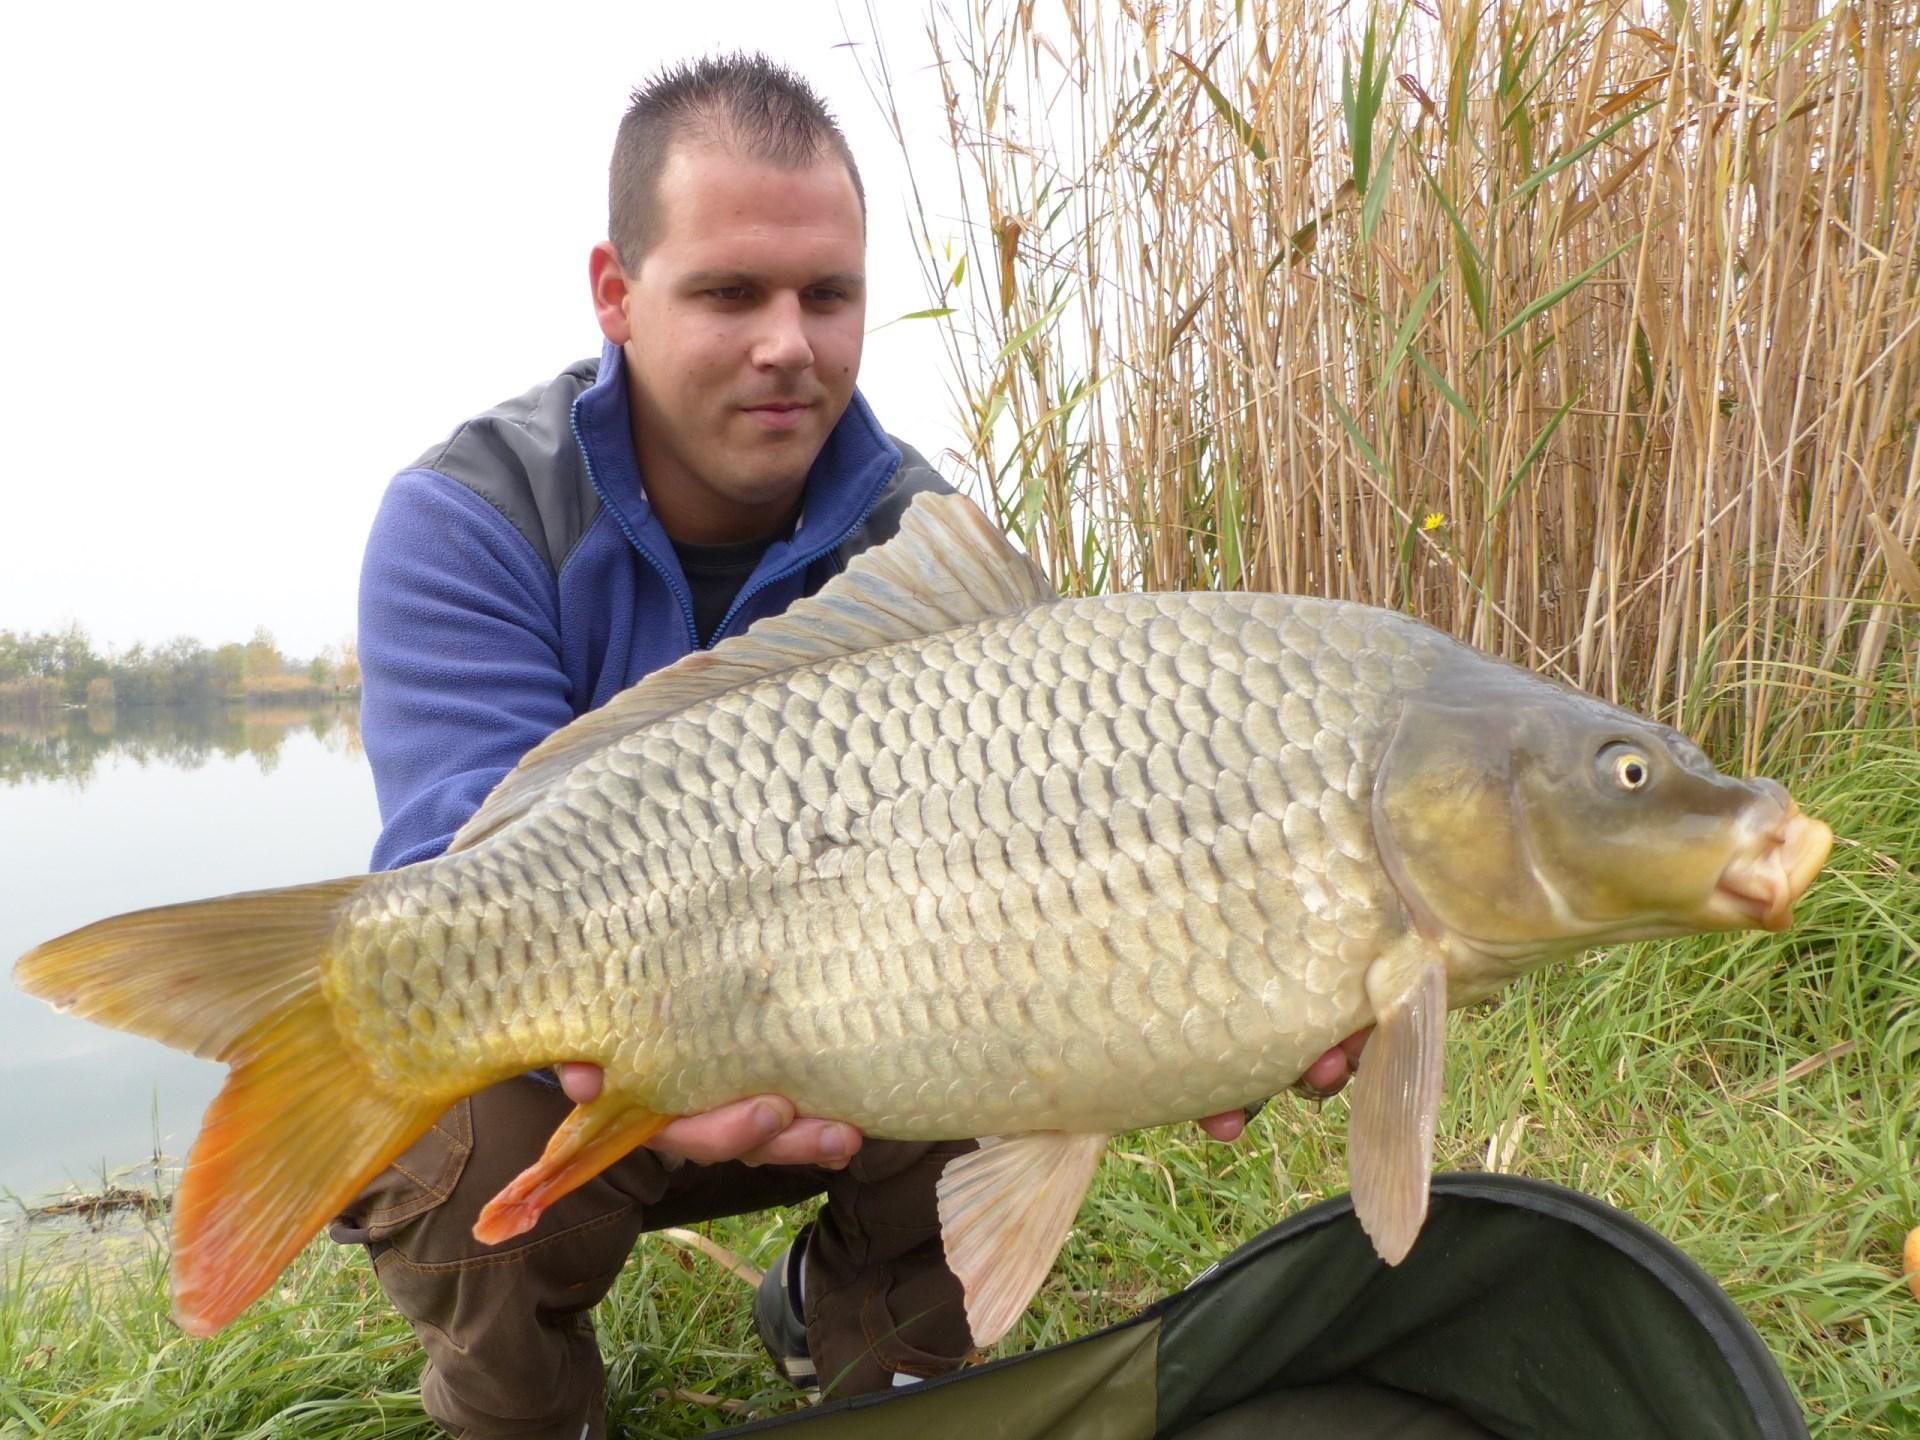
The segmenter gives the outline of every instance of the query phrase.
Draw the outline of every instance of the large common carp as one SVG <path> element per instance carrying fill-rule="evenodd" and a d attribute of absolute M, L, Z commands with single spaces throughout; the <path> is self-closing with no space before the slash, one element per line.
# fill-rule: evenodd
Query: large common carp
<path fill-rule="evenodd" d="M 35 949 L 15 971 L 22 987 L 78 1014 L 229 1063 L 175 1199 L 175 1317 L 189 1332 L 211 1334 L 257 1296 L 326 1220 L 463 1093 L 561 1059 L 599 1062 L 607 1083 L 481 1218 L 479 1238 L 502 1240 L 676 1116 L 765 1091 L 887 1138 L 1001 1137 L 951 1164 L 938 1187 L 943 1231 L 977 1343 L 989 1344 L 1017 1320 L 1064 1240 L 1109 1133 L 1216 1113 L 1283 1089 L 1344 1035 L 1375 1026 L 1353 1089 L 1349 1170 L 1358 1214 L 1386 1260 L 1403 1258 L 1424 1218 L 1446 1014 L 1550 955 L 1629 938 L 1790 923 L 1790 907 L 1824 862 L 1832 836 L 1770 781 L 1723 778 L 1682 735 L 1478 653 L 1403 615 L 1353 604 L 1260 594 L 1139 594 L 1064 601 L 967 501 L 921 497 L 894 539 L 782 616 L 651 677 L 532 749 L 437 859 L 382 874 L 141 912 L 97 924 Z"/>

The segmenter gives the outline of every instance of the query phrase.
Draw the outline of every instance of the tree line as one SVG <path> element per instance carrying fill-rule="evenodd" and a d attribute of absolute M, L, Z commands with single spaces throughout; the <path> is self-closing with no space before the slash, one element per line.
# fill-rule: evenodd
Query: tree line
<path fill-rule="evenodd" d="M 209 647 L 193 637 L 181 636 L 158 645 L 136 644 L 124 651 L 101 651 L 77 623 L 63 630 L 39 632 L 0 629 L 0 714 L 38 714 L 72 706 L 204 706 L 233 703 L 333 699 L 358 693 L 360 674 L 354 644 L 349 639 L 305 660 L 284 655 L 265 626 L 257 628 L 249 640 Z"/>

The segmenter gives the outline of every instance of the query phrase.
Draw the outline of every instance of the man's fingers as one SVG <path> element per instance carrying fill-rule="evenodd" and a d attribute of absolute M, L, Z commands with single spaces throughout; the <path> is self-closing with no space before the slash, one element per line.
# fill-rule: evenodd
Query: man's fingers
<path fill-rule="evenodd" d="M 563 1092 L 578 1105 L 584 1105 L 597 1098 L 603 1086 L 604 1074 L 600 1065 L 587 1062 L 559 1062 L 555 1067 Z"/>
<path fill-rule="evenodd" d="M 1198 1123 L 1205 1133 L 1217 1141 L 1231 1142 L 1239 1138 L 1246 1128 L 1245 1111 L 1234 1110 L 1202 1118 Z"/>
<path fill-rule="evenodd" d="M 1319 1057 L 1296 1082 L 1296 1087 L 1313 1096 L 1323 1098 L 1335 1094 L 1347 1083 L 1352 1071 L 1351 1062 L 1344 1048 L 1336 1046 Z"/>
<path fill-rule="evenodd" d="M 782 1096 L 753 1096 L 704 1113 L 676 1118 L 647 1142 L 649 1148 L 706 1165 L 738 1160 L 750 1164 L 811 1165 L 841 1170 L 859 1149 L 863 1138 L 859 1129 L 841 1122 L 797 1117 L 792 1103 Z M 586 1105 L 600 1095 L 605 1081 L 601 1067 L 587 1062 L 560 1062 L 555 1067 L 565 1094 L 577 1104 Z"/>
<path fill-rule="evenodd" d="M 767 1143 L 739 1157 L 745 1163 L 757 1165 L 808 1165 L 835 1170 L 842 1169 L 859 1149 L 864 1137 L 856 1127 L 840 1122 L 804 1117 L 797 1120 Z"/>
<path fill-rule="evenodd" d="M 811 1165 L 832 1169 L 842 1169 L 859 1149 L 863 1138 L 859 1129 L 844 1123 L 808 1117 L 797 1119 L 791 1102 L 780 1096 L 760 1096 L 741 1100 L 709 1112 L 676 1119 L 646 1143 L 651 1148 L 703 1164 L 739 1161 L 749 1164 Z"/>
<path fill-rule="evenodd" d="M 792 1104 L 780 1096 L 748 1097 L 711 1111 L 675 1119 L 647 1142 L 647 1147 L 706 1165 L 739 1159 L 766 1145 L 795 1121 Z"/>
<path fill-rule="evenodd" d="M 1317 1059 L 1295 1083 L 1295 1088 L 1310 1096 L 1320 1099 L 1330 1098 L 1344 1088 L 1357 1068 L 1372 1028 L 1368 1027 L 1348 1036 Z"/>

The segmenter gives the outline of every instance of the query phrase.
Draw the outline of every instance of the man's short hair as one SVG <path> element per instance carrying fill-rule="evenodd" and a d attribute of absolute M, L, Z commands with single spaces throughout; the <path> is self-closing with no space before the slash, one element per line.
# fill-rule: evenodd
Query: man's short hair
<path fill-rule="evenodd" d="M 830 154 L 844 162 L 859 200 L 863 229 L 866 217 L 864 190 L 848 142 L 820 99 L 800 75 L 760 54 L 737 53 L 670 66 L 635 91 L 618 131 L 610 169 L 608 234 L 624 268 L 631 274 L 660 233 L 659 178 L 675 143 L 706 144 L 782 168 L 801 169 Z"/>

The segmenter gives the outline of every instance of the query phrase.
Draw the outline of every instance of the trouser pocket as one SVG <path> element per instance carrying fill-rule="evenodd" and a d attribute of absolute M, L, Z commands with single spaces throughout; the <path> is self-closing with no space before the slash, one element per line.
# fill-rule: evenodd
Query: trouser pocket
<path fill-rule="evenodd" d="M 440 1206 L 448 1199 L 465 1169 L 473 1149 L 472 1099 L 464 1097 L 447 1110 L 419 1139 L 367 1185 L 328 1227 L 329 1237 L 339 1243 L 379 1246 L 390 1232 Z"/>
<path fill-rule="evenodd" d="M 620 1176 L 599 1177 L 552 1205 L 533 1231 L 498 1246 L 482 1245 L 470 1233 L 480 1210 L 507 1182 L 538 1158 L 549 1136 L 572 1106 L 559 1090 L 520 1078 L 491 1087 L 459 1103 L 352 1202 L 328 1232 L 337 1240 L 366 1244 L 382 1289 L 411 1324 L 429 1360 L 420 1388 L 427 1413 L 451 1432 L 481 1440 L 570 1440 L 602 1433 L 604 1373 L 588 1311 L 609 1290 L 627 1258 L 640 1225 L 640 1204 L 664 1182 L 657 1160 L 642 1152 L 619 1163 Z"/>

